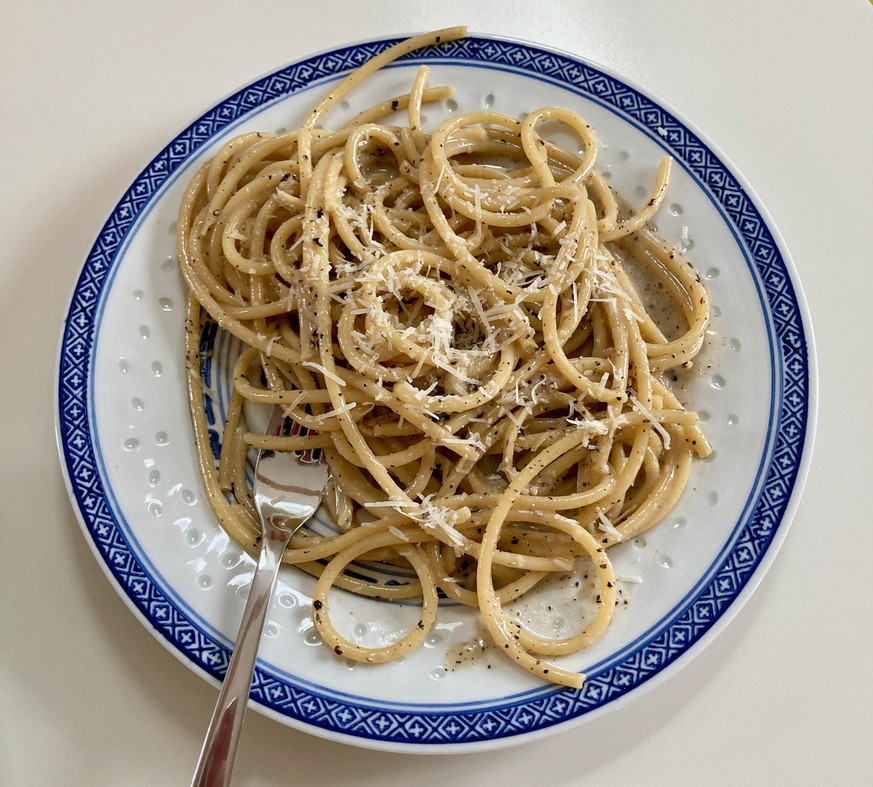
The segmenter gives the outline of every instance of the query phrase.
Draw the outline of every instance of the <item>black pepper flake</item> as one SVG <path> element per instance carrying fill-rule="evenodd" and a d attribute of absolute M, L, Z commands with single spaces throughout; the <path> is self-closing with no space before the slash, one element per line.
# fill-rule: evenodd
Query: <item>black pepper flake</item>
<path fill-rule="evenodd" d="M 323 247 L 323 241 L 319 238 L 314 238 L 313 241 L 318 247 Z"/>
<path fill-rule="evenodd" d="M 338 655 L 343 655 L 343 651 L 341 647 L 342 646 L 337 645 L 336 647 L 335 645 L 334 652 Z"/>
<path fill-rule="evenodd" d="M 397 110 L 399 106 L 399 102 L 396 98 L 395 100 L 392 100 L 391 105 L 392 110 Z"/>
<path fill-rule="evenodd" d="M 313 601 L 313 608 L 316 610 L 321 610 L 323 607 L 323 602 L 317 599 Z"/>

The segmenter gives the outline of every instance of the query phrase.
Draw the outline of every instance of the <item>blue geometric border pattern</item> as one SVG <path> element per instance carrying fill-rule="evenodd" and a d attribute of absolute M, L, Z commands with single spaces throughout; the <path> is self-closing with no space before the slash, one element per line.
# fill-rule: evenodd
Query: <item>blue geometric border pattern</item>
<path fill-rule="evenodd" d="M 432 60 L 506 68 L 547 79 L 601 102 L 655 135 L 689 169 L 733 223 L 756 268 L 774 327 L 778 403 L 776 436 L 759 499 L 732 548 L 694 599 L 621 663 L 589 678 L 580 691 L 557 691 L 467 712 L 394 710 L 326 697 L 259 670 L 254 678 L 253 698 L 272 710 L 325 730 L 386 743 L 463 744 L 533 732 L 587 713 L 625 695 L 674 662 L 712 627 L 746 585 L 766 554 L 783 519 L 797 476 L 806 439 L 810 393 L 809 355 L 802 317 L 785 263 L 764 219 L 733 175 L 691 130 L 648 98 L 614 78 L 574 58 L 527 45 L 487 38 L 470 38 L 412 54 L 406 60 Z M 224 128 L 266 103 L 303 89 L 318 80 L 352 69 L 395 42 L 391 40 L 351 46 L 295 63 L 238 91 L 195 121 L 161 152 L 136 179 L 104 225 L 79 278 L 65 324 L 59 370 L 59 421 L 64 457 L 75 500 L 99 554 L 123 590 L 154 628 L 191 661 L 220 680 L 226 670 L 229 653 L 174 606 L 133 555 L 109 506 L 97 467 L 88 415 L 92 393 L 88 388 L 98 305 L 122 244 L 135 221 L 169 176 Z"/>

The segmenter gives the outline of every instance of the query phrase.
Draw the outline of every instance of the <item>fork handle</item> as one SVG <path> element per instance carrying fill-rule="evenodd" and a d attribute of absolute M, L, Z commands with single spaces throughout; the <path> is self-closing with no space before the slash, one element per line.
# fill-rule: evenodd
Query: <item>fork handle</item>
<path fill-rule="evenodd" d="M 234 649 L 200 754 L 191 787 L 217 787 L 229 784 L 235 759 L 241 729 L 246 709 L 256 657 L 267 611 L 283 554 L 293 531 L 284 527 L 265 527 L 257 565 Z"/>

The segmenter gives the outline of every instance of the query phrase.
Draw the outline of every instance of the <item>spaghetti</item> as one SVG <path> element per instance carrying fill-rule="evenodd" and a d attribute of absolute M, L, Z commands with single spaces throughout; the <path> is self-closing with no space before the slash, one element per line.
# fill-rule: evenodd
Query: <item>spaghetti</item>
<path fill-rule="evenodd" d="M 184 195 L 178 221 L 178 258 L 190 292 L 187 320 L 187 373 L 200 468 L 211 504 L 226 531 L 247 550 L 255 550 L 260 531 L 245 473 L 249 449 L 323 450 L 333 475 L 325 501 L 338 529 L 334 537 L 298 532 L 284 560 L 318 577 L 313 599 L 313 620 L 326 646 L 356 661 L 375 663 L 396 658 L 423 641 L 435 621 L 439 596 L 478 608 L 493 644 L 530 672 L 556 684 L 579 687 L 585 677 L 544 660 L 581 650 L 603 635 L 616 605 L 615 581 L 606 549 L 655 525 L 676 502 L 688 480 L 692 459 L 710 453 L 696 415 L 685 409 L 665 382 L 664 373 L 690 363 L 702 345 L 710 301 L 690 263 L 648 226 L 665 197 L 671 161 L 662 162 L 649 201 L 631 213 L 595 168 L 597 142 L 590 125 L 568 109 L 545 107 L 520 120 L 492 111 L 455 114 L 430 134 L 422 126 L 422 107 L 452 95 L 449 87 L 427 87 L 428 68 L 419 68 L 409 92 L 373 106 L 336 131 L 320 126 L 324 114 L 369 75 L 406 52 L 465 35 L 459 27 L 410 39 L 381 53 L 336 85 L 296 130 L 282 134 L 246 133 L 231 140 L 195 174 Z M 582 630 L 565 638 L 540 637 L 511 618 L 505 606 L 582 560 L 591 562 L 597 585 L 597 611 Z M 338 633 L 329 619 L 329 592 L 333 587 L 376 598 L 421 600 L 420 620 L 407 635 L 387 647 L 365 647 Z M 220 458 L 216 466 L 208 437 L 200 356 L 201 331 L 210 319 L 246 345 L 236 363 Z M 253 434 L 244 425 L 250 404 L 279 406 L 309 433 L 279 438 Z M 668 335 L 647 311 L 635 283 L 641 273 L 663 290 L 682 322 Z M 406 585 L 372 585 L 345 569 L 360 559 L 400 565 L 415 575 Z M 549 138 L 556 126 L 576 137 L 573 151 Z"/>

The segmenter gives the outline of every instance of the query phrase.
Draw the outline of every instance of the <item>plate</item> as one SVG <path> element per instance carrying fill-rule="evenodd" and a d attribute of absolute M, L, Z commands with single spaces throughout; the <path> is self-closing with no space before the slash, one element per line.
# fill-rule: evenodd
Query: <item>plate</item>
<path fill-rule="evenodd" d="M 453 112 L 488 107 L 516 116 L 553 103 L 577 110 L 593 125 L 602 144 L 597 165 L 633 204 L 645 201 L 660 158 L 669 153 L 676 161 L 670 193 L 656 220 L 660 234 L 685 248 L 711 291 L 715 316 L 695 372 L 684 383 L 682 395 L 700 414 L 715 450 L 709 461 L 696 462 L 690 486 L 669 518 L 643 537 L 611 551 L 625 603 L 604 639 L 566 663 L 589 674 L 583 689 L 572 691 L 541 684 L 507 660 L 477 650 L 477 625 L 473 611 L 446 605 L 425 647 L 396 663 L 356 666 L 324 650 L 308 619 L 312 579 L 283 568 L 268 619 L 251 695 L 254 707 L 283 722 L 315 734 L 367 747 L 419 752 L 498 747 L 596 718 L 675 672 L 724 626 L 757 584 L 785 536 L 808 467 L 815 407 L 815 368 L 808 317 L 795 274 L 771 221 L 736 171 L 687 122 L 632 85 L 574 56 L 511 40 L 474 36 L 411 55 L 380 73 L 325 120 L 337 125 L 377 99 L 406 91 L 418 64 L 431 65 L 431 84 L 452 83 L 458 90 L 453 99 L 424 110 L 427 128 Z M 60 347 L 56 417 L 61 459 L 73 505 L 97 559 L 131 609 L 170 650 L 203 676 L 220 681 L 226 669 L 253 570 L 253 561 L 231 542 L 216 523 L 199 483 L 186 398 L 183 343 L 185 290 L 175 263 L 175 215 L 183 187 L 200 162 L 241 130 L 277 130 L 295 125 L 331 83 L 395 41 L 383 40 L 353 45 L 298 61 L 241 89 L 204 113 L 163 149 L 130 186 L 100 232 L 72 295 Z M 347 598 L 337 595 L 340 616 L 356 637 L 387 638 L 417 615 L 416 608 Z M 211 351 L 214 401 L 221 408 L 232 351 L 218 335 Z M 535 598 L 530 613 L 545 628 L 561 623 Z"/>

